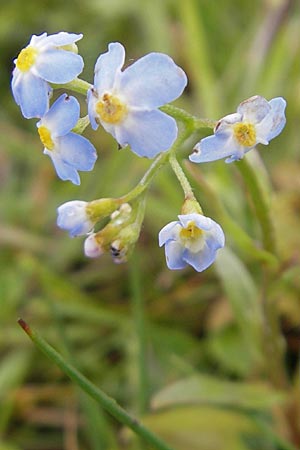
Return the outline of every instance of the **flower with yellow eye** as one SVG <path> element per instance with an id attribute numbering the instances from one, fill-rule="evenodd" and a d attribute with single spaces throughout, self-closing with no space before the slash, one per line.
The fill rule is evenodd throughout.
<path id="1" fill-rule="evenodd" d="M 78 121 L 80 112 L 80 106 L 75 97 L 69 96 L 63 93 L 55 102 L 48 111 L 37 124 L 39 136 L 41 141 L 44 146 L 44 154 L 47 154 L 52 160 L 58 176 L 63 180 L 69 180 L 78 185 L 80 181 L 78 170 L 85 171 L 89 171 L 93 169 L 97 156 L 95 148 L 87 139 L 80 135 L 71 131 L 75 126 Z"/>
<path id="2" fill-rule="evenodd" d="M 177 136 L 177 125 L 174 119 L 158 109 L 162 105 L 174 100 L 181 95 L 187 83 L 187 78 L 183 70 L 175 64 L 169 56 L 159 53 L 151 53 L 143 57 L 122 71 L 125 58 L 125 48 L 119 43 L 111 43 L 108 47 L 108 52 L 101 55 L 96 62 L 94 85 L 88 92 L 88 111 L 92 128 L 96 130 L 100 123 L 107 132 L 111 133 L 121 146 L 130 145 L 132 151 L 140 156 L 152 158 L 159 153 L 170 148 Z"/>
<path id="3" fill-rule="evenodd" d="M 226 116 L 219 120 L 214 131 L 214 135 L 204 138 L 195 146 L 194 151 L 188 158 L 193 162 L 198 163 L 214 161 L 219 159 L 226 158 L 226 162 L 229 163 L 243 158 L 243 155 L 260 143 L 266 145 L 281 132 L 284 127 L 286 122 L 285 113 L 286 101 L 281 97 L 275 98 L 269 101 L 260 96 L 254 96 L 241 103 L 238 107 L 237 112 Z"/>
<path id="4" fill-rule="evenodd" d="M 14 62 L 16 67 L 13 72 L 12 83 L 12 92 L 16 102 L 20 107 L 24 118 L 43 117 L 49 108 L 49 95 L 53 91 L 49 83 L 64 84 L 71 81 L 75 78 L 82 72 L 84 64 L 80 55 L 76 54 L 77 50 L 75 42 L 82 38 L 82 34 L 75 34 L 63 32 L 47 36 L 47 32 L 38 36 L 33 35 L 27 47 L 21 50 L 18 56 Z"/>
<path id="5" fill-rule="evenodd" d="M 173 270 L 182 269 L 190 264 L 196 271 L 201 272 L 211 265 L 215 261 L 217 249 L 224 247 L 225 241 L 223 230 L 216 222 L 209 218 L 197 213 L 178 215 L 179 221 L 174 221 L 166 225 L 159 233 L 159 246 L 165 246 L 165 252 L 167 265 L 169 269 Z"/>

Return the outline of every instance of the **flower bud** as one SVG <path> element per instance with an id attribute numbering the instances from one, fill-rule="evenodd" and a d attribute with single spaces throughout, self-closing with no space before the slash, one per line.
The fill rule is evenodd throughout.
<path id="1" fill-rule="evenodd" d="M 91 258 L 95 258 L 101 256 L 104 252 L 104 251 L 97 239 L 97 235 L 94 233 L 89 235 L 86 239 L 84 243 L 84 252 L 87 257 Z"/>
<path id="2" fill-rule="evenodd" d="M 69 231 L 70 236 L 73 237 L 77 236 L 84 235 L 91 231 L 93 227 L 95 222 L 91 218 L 88 213 L 87 207 L 88 203 L 84 201 L 74 200 L 65 203 L 58 207 L 57 212 L 58 212 L 57 223 L 58 226 L 63 229 Z"/>

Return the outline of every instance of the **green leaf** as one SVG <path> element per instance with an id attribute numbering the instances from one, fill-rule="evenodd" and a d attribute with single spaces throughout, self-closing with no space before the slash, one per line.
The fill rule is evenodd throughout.
<path id="1" fill-rule="evenodd" d="M 236 322 L 241 331 L 245 344 L 245 348 L 252 360 L 254 365 L 261 363 L 262 357 L 260 348 L 261 338 L 261 332 L 263 325 L 261 310 L 259 302 L 259 294 L 253 279 L 243 263 L 229 248 L 224 248 L 219 254 L 215 266 L 218 274 L 221 280 L 234 314 Z"/>
<path id="2" fill-rule="evenodd" d="M 189 407 L 182 407 L 161 411 L 143 418 L 144 423 L 152 430 L 164 439 L 176 450 L 215 450 L 219 449 L 226 450 L 246 450 L 248 448 L 243 441 L 243 436 L 255 434 L 257 432 L 257 428 L 252 421 L 245 416 L 232 411 L 221 410 L 210 407 L 200 407 L 193 406 Z"/>
<path id="3" fill-rule="evenodd" d="M 154 409 L 168 407 L 173 405 L 192 404 L 203 404 L 218 405 L 243 408 L 248 409 L 267 410 L 284 399 L 284 394 L 278 391 L 273 390 L 270 386 L 261 382 L 257 383 L 234 382 L 228 381 L 209 375 L 205 375 L 197 374 L 174 383 L 164 388 L 153 397 L 151 404 Z"/>
<path id="4" fill-rule="evenodd" d="M 30 352 L 19 351 L 17 350 L 2 359 L 0 366 L 0 402 L 1 406 L 0 411 L 0 434 L 4 431 L 7 425 L 12 412 L 15 398 L 12 394 L 12 390 L 17 388 L 22 382 L 25 375 L 26 374 L 30 359 Z"/>

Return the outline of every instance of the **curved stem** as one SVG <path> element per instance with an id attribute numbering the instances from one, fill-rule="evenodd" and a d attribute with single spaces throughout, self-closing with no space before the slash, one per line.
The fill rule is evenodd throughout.
<path id="1" fill-rule="evenodd" d="M 191 127 L 187 126 L 179 135 L 176 141 L 173 145 L 168 151 L 160 153 L 153 162 L 140 181 L 131 191 L 123 196 L 119 199 L 121 203 L 129 202 L 131 201 L 143 193 L 147 188 L 154 177 L 163 166 L 169 161 L 170 155 L 176 151 L 182 144 L 194 131 Z"/>
<path id="2" fill-rule="evenodd" d="M 244 159 L 238 162 L 236 166 L 240 171 L 246 184 L 250 194 L 252 198 L 254 208 L 259 222 L 261 227 L 262 233 L 262 237 L 264 248 L 275 255 L 276 255 L 276 244 L 275 237 L 274 228 L 271 216 L 269 204 L 264 191 L 261 185 L 257 174 L 249 162 L 245 157 Z"/>
<path id="3" fill-rule="evenodd" d="M 170 164 L 176 176 L 180 183 L 185 195 L 185 198 L 194 199 L 195 199 L 191 186 L 188 180 L 176 158 L 174 154 L 175 153 L 171 153 L 169 159 Z"/>
<path id="4" fill-rule="evenodd" d="M 172 448 L 146 427 L 119 405 L 116 401 L 94 385 L 89 380 L 70 364 L 63 359 L 61 355 L 33 330 L 29 326 L 24 320 L 20 319 L 17 321 L 23 329 L 34 343 L 39 350 L 40 350 L 53 362 L 74 382 L 81 387 L 83 391 L 93 398 L 97 402 L 109 413 L 122 424 L 127 426 L 157 450 L 172 450 Z"/>
<path id="5" fill-rule="evenodd" d="M 77 78 L 76 78 L 70 82 L 63 84 L 52 84 L 51 82 L 51 87 L 55 89 L 66 89 L 71 90 L 80 94 L 86 95 L 88 90 L 92 87 L 92 85 L 84 80 Z"/>
<path id="6" fill-rule="evenodd" d="M 176 119 L 188 125 L 195 130 L 199 129 L 200 128 L 214 128 L 216 124 L 216 121 L 208 119 L 204 119 L 198 118 L 189 113 L 182 109 L 174 106 L 170 104 L 163 105 L 165 106 L 160 107 L 160 110 L 171 116 Z"/>

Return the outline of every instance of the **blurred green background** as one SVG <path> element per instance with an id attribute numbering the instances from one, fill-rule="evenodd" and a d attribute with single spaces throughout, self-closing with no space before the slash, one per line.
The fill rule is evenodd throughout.
<path id="1" fill-rule="evenodd" d="M 300 168 L 299 145 L 300 95 L 300 3 L 296 0 L 142 0 L 73 0 L 59 1 L 11 0 L 0 6 L 0 83 L 1 100 L 0 123 L 0 204 L 0 450 L 109 450 L 146 448 L 75 387 L 56 367 L 37 351 L 17 324 L 17 317 L 23 317 L 89 378 L 158 433 L 176 450 L 291 450 L 300 447 L 299 365 L 300 335 Z M 94 172 L 81 174 L 82 183 L 80 187 L 58 180 L 49 158 L 43 155 L 34 120 L 24 120 L 11 95 L 10 82 L 13 60 L 28 42 L 32 34 L 55 33 L 61 30 L 85 34 L 77 46 L 86 63 L 82 77 L 92 83 L 94 63 L 110 42 L 119 41 L 126 46 L 128 63 L 151 51 L 167 52 L 187 73 L 190 84 L 176 105 L 200 117 L 216 119 L 234 111 L 241 101 L 255 94 L 270 98 L 282 95 L 287 101 L 287 124 L 282 134 L 267 147 L 263 146 L 247 155 L 270 202 L 278 246 L 279 264 L 275 269 L 260 250 L 262 237 L 250 192 L 235 164 L 225 165 L 223 161 L 200 166 L 188 165 L 187 158 L 194 144 L 211 130 L 192 137 L 179 155 L 205 213 L 225 227 L 227 245 L 214 266 L 199 275 L 191 269 L 171 272 L 166 267 L 163 249 L 158 249 L 157 234 L 165 224 L 175 219 L 180 210 L 183 196 L 174 176 L 166 167 L 157 176 L 148 195 L 145 221 L 135 253 L 128 264 L 114 265 L 108 254 L 97 260 L 86 259 L 82 253 L 83 238 L 73 239 L 56 227 L 56 207 L 71 199 L 90 200 L 101 197 L 123 195 L 137 183 L 151 162 L 134 156 L 127 148 L 119 152 L 113 139 L 102 130 L 85 133 L 97 148 L 99 157 Z M 263 311 L 266 304 L 271 306 L 265 317 Z M 82 97 L 82 112 L 87 109 Z"/>

